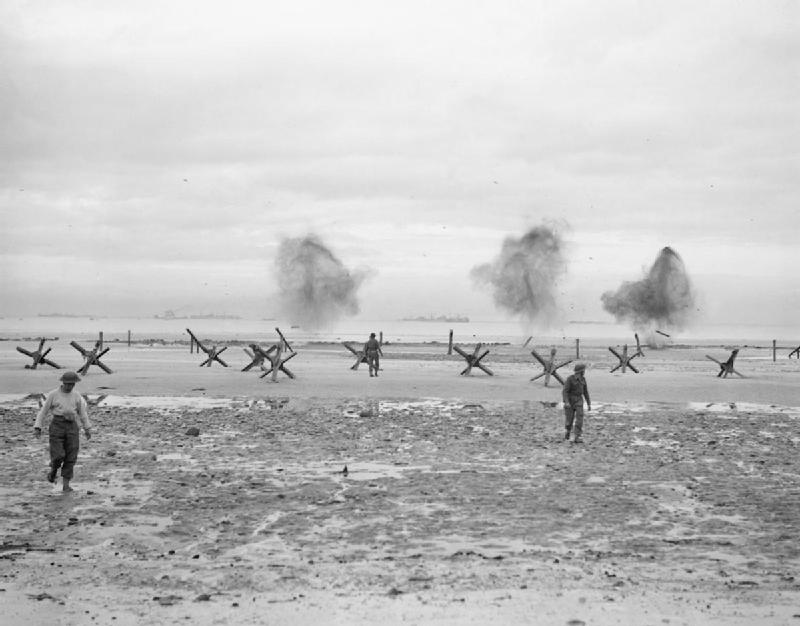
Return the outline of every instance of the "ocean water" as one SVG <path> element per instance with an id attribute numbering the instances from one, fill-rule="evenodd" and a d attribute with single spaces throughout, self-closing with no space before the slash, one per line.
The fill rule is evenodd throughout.
<path id="1" fill-rule="evenodd" d="M 530 336 L 536 344 L 582 341 L 611 341 L 619 344 L 634 343 L 634 329 L 621 324 L 593 322 L 570 322 L 558 327 L 529 329 L 516 320 L 478 320 L 463 322 L 346 319 L 326 329 L 308 329 L 297 327 L 286 321 L 270 319 L 179 319 L 94 317 L 33 317 L 0 317 L 0 339 L 11 339 L 45 337 L 84 342 L 95 340 L 102 331 L 105 341 L 127 341 L 129 331 L 133 341 L 162 340 L 170 342 L 189 339 L 187 327 L 199 338 L 251 342 L 271 342 L 277 338 L 276 327 L 280 329 L 290 343 L 364 341 L 370 332 L 383 333 L 384 341 L 399 343 L 447 343 L 450 329 L 454 331 L 454 341 L 465 343 L 522 343 Z M 659 343 L 688 344 L 724 343 L 770 347 L 773 339 L 785 347 L 800 345 L 800 322 L 796 327 L 784 326 L 718 325 L 697 326 L 679 331 L 669 330 L 670 338 L 648 331 L 638 331 L 642 344 L 654 337 Z"/>

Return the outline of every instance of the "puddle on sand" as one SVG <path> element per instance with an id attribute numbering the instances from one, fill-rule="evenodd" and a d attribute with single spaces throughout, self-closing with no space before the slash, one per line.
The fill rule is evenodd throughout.
<path id="1" fill-rule="evenodd" d="M 480 406 L 473 404 L 466 404 L 458 402 L 429 398 L 417 401 L 380 401 L 378 406 L 382 410 L 391 410 L 400 412 L 429 411 L 434 411 L 447 413 L 464 408 L 471 409 Z"/>
<path id="2" fill-rule="evenodd" d="M 675 440 L 664 439 L 652 440 L 645 440 L 637 438 L 634 438 L 630 445 L 635 446 L 642 446 L 671 449 L 679 447 L 680 443 Z"/>
<path id="3" fill-rule="evenodd" d="M 182 409 L 199 410 L 218 408 L 234 408 L 246 410 L 258 407 L 261 403 L 268 408 L 276 408 L 284 406 L 288 401 L 261 397 L 233 398 L 221 398 L 186 396 L 139 396 L 97 395 L 86 394 L 88 401 L 94 406 L 117 408 L 139 408 L 169 411 Z M 34 394 L 0 394 L 0 405 L 17 405 L 21 403 L 37 403 Z"/>
<path id="4" fill-rule="evenodd" d="M 696 402 L 689 402 L 688 406 L 691 410 L 703 412 L 720 413 L 751 413 L 782 414 L 796 417 L 800 416 L 800 407 L 786 406 L 782 406 L 771 404 L 765 404 L 741 402 L 710 403 Z"/>
<path id="5" fill-rule="evenodd" d="M 287 475 L 299 475 L 305 477 L 315 477 L 326 476 L 344 479 L 351 481 L 365 481 L 383 479 L 403 480 L 407 472 L 432 472 L 431 466 L 418 466 L 375 463 L 352 463 L 343 461 L 341 464 L 323 463 L 298 465 L 294 466 L 282 466 L 282 474 Z M 349 472 L 345 476 L 342 470 L 346 463 Z"/>
<path id="6" fill-rule="evenodd" d="M 167 453 L 157 455 L 157 461 L 175 461 L 184 462 L 190 464 L 196 464 L 197 460 L 188 454 L 182 453 Z"/>

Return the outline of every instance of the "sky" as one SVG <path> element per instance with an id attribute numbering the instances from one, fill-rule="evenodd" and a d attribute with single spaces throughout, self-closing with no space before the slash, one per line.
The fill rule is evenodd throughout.
<path id="1" fill-rule="evenodd" d="M 642 277 L 666 245 L 680 254 L 696 293 L 697 323 L 794 324 L 800 307 L 799 271 L 800 4 L 789 1 L 407 1 L 78 1 L 67 2 L 2 0 L 0 9 L 0 316 L 57 312 L 148 317 L 168 309 L 188 313 L 224 313 L 256 318 L 273 315 L 279 304 L 277 259 L 284 239 L 314 235 L 348 268 L 366 277 L 358 289 L 359 316 L 370 319 L 459 314 L 481 319 L 507 318 L 469 271 L 498 257 L 504 241 L 546 224 L 563 238 L 566 269 L 557 281 L 557 306 L 561 319 L 614 321 L 601 305 L 601 294 Z"/>

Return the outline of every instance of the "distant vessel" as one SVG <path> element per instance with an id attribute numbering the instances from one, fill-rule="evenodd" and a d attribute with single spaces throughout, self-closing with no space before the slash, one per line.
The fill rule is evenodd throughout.
<path id="1" fill-rule="evenodd" d="M 435 317 L 431 315 L 430 316 L 404 317 L 401 321 L 430 322 L 466 323 L 467 323 L 471 320 L 467 317 L 458 315 L 454 316 L 444 316 L 442 315 Z"/>
<path id="2" fill-rule="evenodd" d="M 166 310 L 162 315 L 154 314 L 154 319 L 173 320 L 200 319 L 242 319 L 241 317 L 233 315 L 221 314 L 202 314 L 183 316 L 176 316 L 174 311 L 170 310 Z"/>

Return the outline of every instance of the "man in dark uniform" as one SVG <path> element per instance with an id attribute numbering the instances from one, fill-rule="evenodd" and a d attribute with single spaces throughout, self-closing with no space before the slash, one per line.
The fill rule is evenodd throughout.
<path id="1" fill-rule="evenodd" d="M 377 377 L 379 368 L 379 357 L 382 356 L 382 352 L 380 344 L 376 338 L 374 331 L 364 345 L 364 353 L 367 359 L 370 377 L 374 376 Z"/>
<path id="2" fill-rule="evenodd" d="M 584 415 L 583 400 L 586 398 L 587 410 L 591 410 L 591 403 L 587 383 L 585 379 L 585 364 L 579 363 L 574 366 L 574 373 L 567 378 L 563 387 L 563 403 L 565 414 L 565 440 L 569 440 L 573 425 L 575 430 L 574 443 L 581 443 Z"/>

